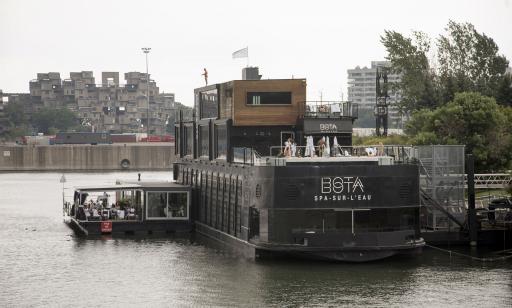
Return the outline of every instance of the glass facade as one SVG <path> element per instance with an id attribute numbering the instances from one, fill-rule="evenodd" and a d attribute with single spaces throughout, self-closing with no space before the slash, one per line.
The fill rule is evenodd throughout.
<path id="1" fill-rule="evenodd" d="M 337 211 L 329 209 L 321 210 L 269 210 L 269 230 L 272 230 L 270 236 L 273 241 L 284 243 L 293 243 L 295 235 L 310 233 L 352 233 L 387 232 L 405 230 L 414 230 L 418 224 L 418 208 L 395 208 L 356 210 L 352 211 L 349 210 Z"/>
<path id="2" fill-rule="evenodd" d="M 167 217 L 167 193 L 163 192 L 148 192 L 147 217 L 150 218 L 163 218 Z"/>
<path id="3" fill-rule="evenodd" d="M 187 218 L 188 216 L 188 194 L 185 192 L 181 193 L 168 193 L 168 218 Z"/>
<path id="4" fill-rule="evenodd" d="M 199 144 L 198 148 L 199 152 L 199 157 L 204 157 L 208 158 L 209 156 L 209 126 L 207 125 L 202 125 L 197 127 L 199 127 L 199 134 L 198 138 Z"/>
<path id="5" fill-rule="evenodd" d="M 213 89 L 211 90 L 205 91 L 200 93 L 200 117 L 201 119 L 208 118 L 215 118 L 215 120 L 218 116 L 218 93 L 217 89 Z"/>
<path id="6" fill-rule="evenodd" d="M 225 125 L 216 125 L 215 128 L 216 150 L 216 158 L 219 159 L 227 159 L 227 129 Z"/>
<path id="7" fill-rule="evenodd" d="M 193 146 L 194 142 L 193 133 L 193 126 L 185 126 L 184 129 L 184 152 L 185 150 L 184 154 L 185 156 L 189 155 L 193 155 Z"/>
<path id="8" fill-rule="evenodd" d="M 147 192 L 148 200 L 146 212 L 147 216 L 147 219 L 188 219 L 189 212 L 188 193 L 186 192 Z"/>

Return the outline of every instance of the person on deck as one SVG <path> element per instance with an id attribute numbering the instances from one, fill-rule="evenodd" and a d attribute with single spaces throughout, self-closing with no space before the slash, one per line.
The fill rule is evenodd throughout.
<path id="1" fill-rule="evenodd" d="M 290 157 L 291 155 L 291 149 L 292 141 L 291 143 L 292 139 L 290 138 L 288 138 L 286 142 L 285 140 L 284 146 L 285 144 L 284 152 L 285 153 L 283 153 L 285 157 Z"/>
<path id="2" fill-rule="evenodd" d="M 318 142 L 317 144 L 319 153 L 318 156 L 319 157 L 323 157 L 323 153 L 325 149 L 325 140 L 323 136 Z"/>

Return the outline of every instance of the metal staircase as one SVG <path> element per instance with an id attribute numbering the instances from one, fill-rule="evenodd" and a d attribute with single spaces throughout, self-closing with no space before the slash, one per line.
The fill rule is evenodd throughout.
<path id="1" fill-rule="evenodd" d="M 422 146 L 414 147 L 411 155 L 418 163 L 420 170 L 420 187 L 421 203 L 425 206 L 426 212 L 423 218 L 422 227 L 426 229 L 439 230 L 452 228 L 453 224 L 462 227 L 466 217 L 466 209 L 464 199 L 464 146 L 436 145 L 434 146 Z"/>

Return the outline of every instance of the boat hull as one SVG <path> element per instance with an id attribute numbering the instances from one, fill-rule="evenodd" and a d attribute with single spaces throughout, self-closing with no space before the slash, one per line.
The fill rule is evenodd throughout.
<path id="1" fill-rule="evenodd" d="M 388 258 L 397 255 L 409 255 L 413 256 L 421 253 L 425 243 L 423 239 L 420 239 L 399 245 L 374 246 L 330 247 L 312 247 L 301 245 L 283 245 L 252 242 L 245 241 L 230 235 L 201 223 L 196 223 L 196 232 L 201 235 L 230 250 L 235 253 L 251 259 L 297 258 L 301 259 L 327 261 L 356 262 L 366 262 L 375 261 Z"/>
<path id="2" fill-rule="evenodd" d="M 188 221 L 171 221 L 173 222 L 165 221 L 160 222 L 158 221 L 112 221 L 111 228 L 109 231 L 102 230 L 101 221 L 80 221 L 69 216 L 64 222 L 79 236 L 96 236 L 108 234 L 116 236 L 119 235 L 137 235 L 158 234 L 189 233 L 193 231 L 193 224 Z"/>

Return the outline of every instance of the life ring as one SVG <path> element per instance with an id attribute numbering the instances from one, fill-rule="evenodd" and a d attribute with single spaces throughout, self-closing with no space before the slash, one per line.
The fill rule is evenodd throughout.
<path id="1" fill-rule="evenodd" d="M 120 164 L 122 169 L 127 169 L 129 168 L 131 163 L 130 162 L 128 159 L 123 159 Z"/>

